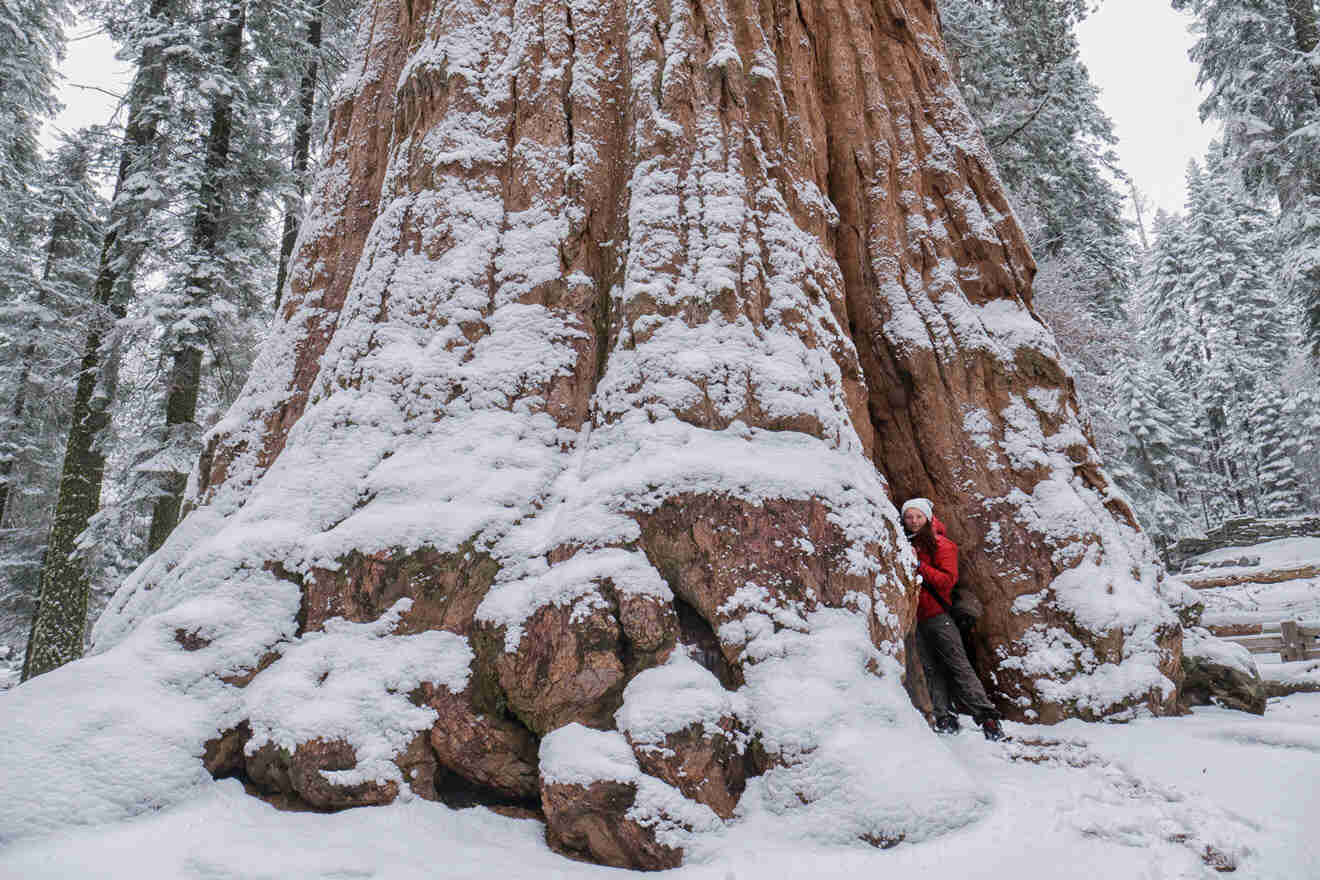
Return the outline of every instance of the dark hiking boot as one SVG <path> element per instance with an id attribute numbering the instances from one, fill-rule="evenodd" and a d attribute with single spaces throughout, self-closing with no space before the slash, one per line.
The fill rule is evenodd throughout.
<path id="1" fill-rule="evenodd" d="M 993 718 L 987 718 L 982 720 L 980 725 L 983 731 L 985 738 L 990 741 L 999 741 L 1005 739 L 1005 734 L 998 720 Z"/>
<path id="2" fill-rule="evenodd" d="M 936 718 L 935 727 L 936 732 L 943 734 L 955 734 L 959 732 L 960 726 L 956 716 L 952 715 L 947 715 Z"/>

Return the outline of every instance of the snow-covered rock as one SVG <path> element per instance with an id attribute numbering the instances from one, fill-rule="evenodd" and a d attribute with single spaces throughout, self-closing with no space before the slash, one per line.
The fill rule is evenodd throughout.
<path id="1" fill-rule="evenodd" d="M 1261 675 L 1247 648 L 1215 637 L 1205 628 L 1184 629 L 1181 700 L 1186 705 L 1217 705 L 1261 715 L 1265 713 L 1267 693 Z"/>

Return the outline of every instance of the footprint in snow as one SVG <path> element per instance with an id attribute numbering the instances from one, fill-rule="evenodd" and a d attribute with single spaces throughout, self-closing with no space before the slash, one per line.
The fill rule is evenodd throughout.
<path id="1" fill-rule="evenodd" d="M 1015 763 L 1026 763 L 1084 774 L 1086 782 L 1073 803 L 1062 806 L 1064 819 L 1082 835 L 1110 841 L 1121 845 L 1146 848 L 1163 842 L 1183 846 L 1196 855 L 1209 868 L 1221 873 L 1234 872 L 1251 852 L 1244 839 L 1260 827 L 1205 800 L 1141 778 L 1095 752 L 1084 742 L 1033 737 L 1013 739 L 1003 745 L 1003 759 Z"/>

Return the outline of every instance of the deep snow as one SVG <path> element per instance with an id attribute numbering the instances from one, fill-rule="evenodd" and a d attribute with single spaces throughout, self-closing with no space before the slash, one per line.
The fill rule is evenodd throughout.
<path id="1" fill-rule="evenodd" d="M 1184 718 L 1141 718 L 1126 724 L 1007 725 L 1017 743 L 989 744 L 975 732 L 938 739 L 913 717 L 892 718 L 886 708 L 906 701 L 884 692 L 899 676 L 867 677 L 868 690 L 851 692 L 838 681 L 794 679 L 797 697 L 750 683 L 745 693 L 718 693 L 706 672 L 680 656 L 634 681 L 618 723 L 642 739 L 654 739 L 672 726 L 755 709 L 784 737 L 815 730 L 810 780 L 784 780 L 774 773 L 752 781 L 735 820 L 727 828 L 687 816 L 703 833 L 688 837 L 684 878 L 840 877 L 860 873 L 907 876 L 920 871 L 1029 880 L 1083 873 L 1099 877 L 1190 878 L 1214 875 L 1204 857 L 1236 862 L 1238 878 L 1320 879 L 1310 839 L 1320 824 L 1320 693 L 1272 700 L 1264 718 L 1206 708 Z M 539 824 L 477 809 L 460 811 L 418 800 L 330 815 L 283 813 L 244 793 L 237 781 L 210 781 L 193 751 L 217 722 L 204 707 L 217 698 L 212 650 L 233 650 L 214 607 L 235 598 L 220 590 L 195 599 L 203 608 L 162 614 L 130 634 L 118 650 L 90 657 L 0 695 L 6 739 L 0 753 L 0 878 L 93 877 L 246 878 L 569 877 L 604 876 L 602 868 L 569 862 L 546 849 Z M 379 654 L 381 626 L 340 623 L 290 651 L 285 678 L 318 683 L 314 694 L 293 689 L 308 712 L 338 706 L 374 707 L 360 685 L 380 672 L 361 665 Z M 878 801 L 913 804 L 914 813 L 891 823 L 909 829 L 907 841 L 885 852 L 854 842 Z M 463 686 L 466 646 L 432 633 L 408 645 L 419 663 L 445 662 L 447 687 Z M 809 640 L 790 627 L 779 635 L 785 658 L 802 648 L 848 653 L 847 632 Z M 197 634 L 216 641 L 195 653 L 168 650 L 178 626 L 213 621 Z M 382 769 L 392 741 L 407 735 L 376 720 L 376 741 L 358 743 Z M 1314 580 L 1270 586 L 1288 608 L 1318 600 Z M 1262 664 L 1266 677 L 1320 675 L 1320 664 Z M 787 809 L 783 797 L 810 781 L 817 792 L 810 809 Z M 297 596 L 281 594 L 278 580 L 264 593 L 271 621 Z M 276 740 L 296 719 L 278 699 L 265 715 L 286 719 L 263 732 Z M 1198 593 L 1212 606 L 1260 587 L 1245 585 Z M 845 704 L 874 725 L 842 725 L 825 709 Z M 407 691 L 413 662 L 391 662 L 393 692 Z M 242 631 L 255 647 L 278 634 Z M 853 664 L 826 657 L 811 668 L 832 669 Z M 425 727 L 430 718 L 405 719 L 404 728 Z M 642 800 L 665 800 L 660 789 Z"/>
<path id="2" fill-rule="evenodd" d="M 1299 578 L 1275 583 L 1250 582 L 1195 591 L 1205 606 L 1202 620 L 1206 625 L 1255 624 L 1276 625 L 1285 620 L 1301 621 L 1306 626 L 1320 626 L 1320 576 Z M 1242 558 L 1259 558 L 1259 563 L 1249 567 L 1229 567 L 1212 569 L 1213 574 L 1263 572 L 1320 564 L 1320 538 L 1302 537 L 1275 540 L 1252 546 L 1226 548 L 1196 557 L 1188 566 Z M 1254 656 L 1262 677 L 1275 682 L 1320 689 L 1320 660 L 1280 663 L 1278 654 L 1260 654 Z"/>
<path id="3" fill-rule="evenodd" d="M 1280 621 L 1294 620 L 1311 627 L 1320 626 L 1320 577 L 1305 577 L 1274 583 L 1251 582 L 1195 591 L 1205 607 L 1202 619 L 1207 626 L 1239 624 L 1265 624 L 1277 631 Z M 1248 567 L 1224 567 L 1211 570 L 1214 574 L 1229 573 L 1266 572 L 1320 564 L 1320 537 L 1301 537 L 1274 540 L 1255 545 L 1224 548 L 1189 560 L 1188 567 L 1242 558 L 1259 559 L 1258 563 Z M 1320 691 L 1320 659 L 1282 663 L 1278 653 L 1252 655 L 1261 677 L 1276 685 Z M 1211 644 L 1222 662 L 1229 649 L 1228 643 L 1202 639 L 1202 644 Z M 1189 647 L 1185 637 L 1184 652 Z"/>
<path id="4" fill-rule="evenodd" d="M 1225 547 L 1190 559 L 1183 567 L 1183 571 L 1195 571 L 1199 573 L 1215 565 L 1214 570 L 1204 573 L 1221 574 L 1235 574 L 1243 571 L 1276 569 L 1303 565 L 1320 561 L 1320 537 L 1309 537 L 1304 536 L 1271 540 L 1253 545 Z M 1256 561 L 1246 566 L 1218 566 L 1230 560 L 1239 560 L 1244 558 Z"/>
<path id="5" fill-rule="evenodd" d="M 704 838 L 673 877 L 719 880 L 877 876 L 997 877 L 1018 880 L 1080 876 L 1153 880 L 1220 876 L 1202 860 L 1207 846 L 1239 863 L 1234 877 L 1289 880 L 1320 877 L 1320 857 L 1312 846 L 1320 818 L 1320 694 L 1300 694 L 1271 702 L 1264 719 L 1216 708 L 1199 709 L 1186 718 L 1142 719 L 1125 724 L 1006 725 L 1017 743 L 989 744 L 973 730 L 937 742 L 951 772 L 971 777 L 992 806 L 978 822 L 931 840 L 880 851 L 863 844 L 823 846 L 795 838 L 766 813 L 735 823 L 715 837 Z M 0 852 L 0 876 L 8 878 L 194 878 L 198 880 L 332 878 L 575 878 L 621 876 L 617 871 L 565 860 L 546 849 L 538 822 L 500 817 L 480 807 L 461 811 L 420 800 L 329 815 L 277 812 L 230 780 L 201 786 L 186 802 L 129 820 L 73 829 L 12 844 Z M 41 798 L 41 792 L 10 792 L 9 798 Z"/>

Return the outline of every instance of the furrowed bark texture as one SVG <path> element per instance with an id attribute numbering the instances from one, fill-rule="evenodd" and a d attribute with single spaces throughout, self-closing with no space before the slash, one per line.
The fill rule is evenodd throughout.
<path id="1" fill-rule="evenodd" d="M 179 647 L 225 656 L 232 726 L 207 746 L 209 768 L 324 808 L 390 800 L 405 780 L 420 795 L 543 805 L 552 846 L 609 864 L 656 869 L 678 863 L 685 843 L 732 816 L 745 788 L 814 835 L 891 846 L 959 826 L 989 808 L 956 772 L 908 791 L 897 770 L 935 746 L 898 683 L 919 589 L 891 500 L 927 494 L 961 546 L 970 582 L 986 606 L 977 652 L 1005 715 L 1022 721 L 1175 712 L 1181 636 L 1147 543 L 1101 470 L 1052 338 L 1030 309 L 1033 260 L 952 80 L 929 0 L 450 3 L 381 1 L 364 21 L 356 63 L 333 103 L 327 167 L 319 174 L 276 329 L 239 401 L 211 436 L 200 466 L 198 506 L 118 595 L 95 635 L 104 648 L 135 627 L 179 620 L 202 594 L 284 603 L 284 629 L 237 661 L 210 606 L 205 645 L 180 627 Z M 462 646 L 465 677 L 379 684 L 421 712 L 413 740 L 397 739 L 390 769 L 323 777 L 381 755 L 374 745 L 262 714 L 273 693 L 307 685 L 292 672 L 356 626 L 406 646 Z M 329 707 L 336 673 L 315 684 Z"/>

